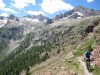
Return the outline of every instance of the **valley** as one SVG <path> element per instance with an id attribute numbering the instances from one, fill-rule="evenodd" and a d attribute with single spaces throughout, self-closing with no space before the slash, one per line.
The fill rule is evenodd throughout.
<path id="1" fill-rule="evenodd" d="M 85 63 L 82 57 L 86 50 L 90 49 L 95 53 L 97 50 L 98 54 L 93 56 L 96 60 L 93 62 L 92 62 L 95 66 L 93 72 L 92 70 L 92 75 L 99 75 L 100 73 L 100 63 L 98 58 L 100 58 L 99 54 L 100 48 L 100 18 L 99 14 L 100 12 L 95 10 L 96 11 L 90 12 L 93 10 L 80 6 L 79 6 L 74 9 L 70 11 L 63 14 L 61 18 L 61 14 L 57 16 L 56 15 L 53 19 L 49 19 L 49 18 L 42 15 L 41 14 L 37 16 L 29 16 L 29 15 L 22 17 L 17 17 L 12 14 L 8 17 L 0 17 L 1 21 L 0 19 L 0 75 L 84 75 L 88 75 L 87 73 L 85 74 L 84 69 L 84 68 L 81 63 Z M 85 15 L 84 11 L 85 12 L 86 12 L 88 11 L 89 12 Z M 80 59 L 78 59 L 76 58 L 80 57 Z M 7 21 L 6 23 L 5 21 L 6 19 Z"/>

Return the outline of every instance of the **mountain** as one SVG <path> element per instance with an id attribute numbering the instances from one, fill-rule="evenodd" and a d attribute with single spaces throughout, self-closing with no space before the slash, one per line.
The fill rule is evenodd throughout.
<path id="1" fill-rule="evenodd" d="M 90 13 L 88 15 L 84 16 L 85 15 L 83 11 L 89 11 L 91 10 L 87 8 L 82 9 L 84 8 L 80 6 L 78 6 L 78 7 L 72 10 L 67 12 L 65 14 L 61 14 L 55 17 L 59 18 L 59 19 L 55 21 L 55 19 L 50 19 L 40 14 L 41 15 L 35 15 L 31 16 L 29 15 L 21 17 L 16 17 L 16 16 L 12 14 L 8 17 L 3 17 L 3 15 L 0 19 L 0 64 L 0 75 L 26 75 L 30 74 L 35 75 L 41 74 L 39 75 L 53 75 L 51 74 L 58 75 L 64 75 L 60 73 L 62 70 L 65 74 L 67 73 L 68 75 L 73 74 L 75 75 L 76 74 L 71 72 L 75 71 L 77 74 L 81 75 L 82 72 L 84 74 L 84 72 L 77 58 L 78 57 L 82 56 L 83 53 L 88 49 L 95 50 L 94 52 L 95 54 L 98 50 L 99 52 L 98 46 L 100 46 L 100 16 L 92 15 L 94 14 L 89 15 Z M 97 53 L 97 55 L 93 57 L 95 58 L 97 62 L 99 59 L 95 57 L 99 57 Z M 97 66 L 97 69 L 93 70 L 96 72 L 99 72 L 98 75 L 100 74 Z M 44 65 L 42 67 L 40 63 L 43 63 L 44 61 Z M 68 14 L 70 16 L 66 18 L 66 14 Z M 97 11 L 96 14 L 99 15 L 99 11 Z M 100 62 L 98 62 L 98 64 L 94 63 L 97 65 L 99 65 Z M 42 73 L 42 69 L 45 68 L 43 72 Z M 75 18 L 79 18 L 82 17 L 81 19 L 77 19 Z M 26 74 L 22 74 L 23 71 Z M 36 67 L 36 65 L 39 66 L 41 67 Z M 77 11 L 80 10 L 82 11 Z M 47 62 L 50 61 L 52 62 Z M 47 73 L 49 72 L 50 74 Z"/>
<path id="2" fill-rule="evenodd" d="M 0 20 L 3 20 L 7 17 L 2 16 L 0 16 Z"/>
<path id="3" fill-rule="evenodd" d="M 60 19 L 73 18 L 75 19 L 80 18 L 91 16 L 100 15 L 100 10 L 95 10 L 81 6 L 77 6 L 77 7 L 71 10 L 66 12 L 63 14 L 56 15 L 54 18 L 55 20 Z"/>
<path id="4" fill-rule="evenodd" d="M 37 19 L 39 21 L 44 21 L 49 19 L 49 18 L 44 16 L 41 14 L 39 15 L 35 15 L 29 16 L 31 15 L 24 16 L 24 17 L 32 19 Z"/>
<path id="5" fill-rule="evenodd" d="M 24 69 L 25 74 L 21 74 L 24 75 L 28 73 L 33 74 L 34 74 L 37 70 L 36 75 L 41 74 L 41 75 L 45 75 L 49 69 L 53 70 L 51 72 L 50 70 L 50 75 L 53 74 L 59 73 L 62 71 L 66 72 L 67 70 L 68 74 L 68 75 L 73 73 L 71 72 L 74 71 L 79 74 L 83 73 L 83 75 L 84 75 L 82 68 L 82 66 L 81 68 L 77 59 L 77 56 L 82 56 L 83 53 L 88 49 L 95 49 L 95 47 L 99 46 L 100 42 L 100 31 L 99 33 L 100 27 L 100 17 L 94 16 L 92 17 L 87 17 L 83 19 L 68 19 L 56 21 L 55 22 L 45 26 L 36 30 L 34 30 L 21 37 L 20 36 L 21 40 L 16 39 L 15 40 L 13 44 L 18 40 L 18 45 L 15 49 L 11 50 L 13 51 L 7 49 L 6 52 L 12 51 L 10 53 L 1 59 L 0 65 L 1 64 L 2 64 L 0 67 L 0 74 L 3 75 L 15 75 L 20 75 Z M 16 28 L 14 29 L 15 28 L 5 27 L 8 29 L 6 29 L 4 30 L 5 26 L 4 28 L 2 28 L 4 31 L 1 30 L 1 33 L 7 35 L 12 34 L 15 36 L 10 36 L 11 38 L 13 37 L 17 37 L 17 36 L 22 34 L 20 30 Z M 49 66 L 48 64 L 51 64 L 50 68 L 47 68 L 46 69 L 45 66 L 40 66 L 40 68 L 35 68 L 37 69 L 33 70 L 35 66 L 37 63 L 37 65 L 41 63 L 46 61 L 47 59 L 51 59 L 50 62 L 45 62 L 47 63 L 47 67 Z M 70 53 L 70 51 L 74 52 L 70 59 L 68 59 L 71 56 L 64 56 L 69 53 Z M 42 68 L 45 68 L 45 70 L 47 70 L 43 72 L 39 70 Z M 12 40 L 9 40 L 8 45 L 9 47 L 9 41 L 11 45 L 11 41 Z M 5 41 L 4 43 L 1 44 L 5 44 L 5 45 L 2 46 L 6 46 Z M 14 31 L 20 33 L 16 33 L 15 35 Z M 63 67 L 67 69 L 62 69 Z M 54 62 L 53 60 L 54 58 L 55 60 Z M 4 37 L 3 37 L 3 38 L 7 39 Z M 1 50 L 0 54 L 2 52 Z M 96 56 L 95 57 L 97 60 Z M 4 49 L 3 51 L 5 51 Z M 65 57 L 66 59 L 64 59 Z M 69 68 L 70 66 L 70 70 Z M 60 72 L 58 72 L 59 70 Z M 47 73 L 46 75 L 48 75 Z M 3 54 L 2 55 L 3 57 Z M 54 63 L 55 62 L 55 65 Z M 59 66 L 60 65 L 62 66 Z M 71 67 L 72 66 L 74 67 Z M 32 68 L 33 66 L 33 69 Z M 54 68 L 55 67 L 57 68 Z M 43 73 L 40 73 L 41 72 Z"/>
<path id="6" fill-rule="evenodd" d="M 28 15 L 21 17 L 17 17 L 14 15 L 12 14 L 8 16 L 10 17 L 6 17 L 0 16 L 0 20 L 1 24 L 0 27 L 5 26 L 3 25 L 14 25 L 12 26 L 16 25 L 14 26 L 18 25 L 16 26 L 20 25 L 19 26 L 23 24 L 23 25 L 27 24 L 31 24 L 32 23 L 36 24 L 40 22 L 46 25 L 48 25 L 54 22 L 54 20 L 65 19 L 71 19 L 69 18 L 76 19 L 86 17 L 98 15 L 100 15 L 100 10 L 95 10 L 81 6 L 77 6 L 77 7 L 71 10 L 66 12 L 63 14 L 62 13 L 58 15 L 57 15 L 52 19 L 49 18 L 42 15 L 43 14 L 37 15 Z M 8 24 L 11 23 L 13 24 Z M 7 21 L 7 24 L 6 23 Z"/>
<path id="7" fill-rule="evenodd" d="M 38 15 L 31 15 L 33 16 L 28 15 L 23 17 L 27 17 L 41 22 L 43 21 L 47 23 L 45 24 L 49 24 L 53 22 L 51 18 L 50 20 L 49 18 L 44 16 L 42 14 Z"/>
<path id="8" fill-rule="evenodd" d="M 49 24 L 53 22 L 51 18 L 50 20 L 49 18 L 42 15 L 43 14 L 37 15 L 33 15 L 31 16 L 29 15 L 21 17 L 16 17 L 16 16 L 12 14 L 10 15 L 8 16 L 10 17 L 6 17 L 0 16 L 0 22 L 2 23 L 0 27 L 4 26 L 4 25 L 14 25 L 12 26 L 17 25 L 17 26 L 23 23 L 23 25 L 25 21 L 33 23 L 34 22 L 35 23 L 39 23 L 40 22 L 45 24 Z M 6 19 L 7 23 L 7 24 L 5 22 Z M 9 24 L 9 23 L 13 23 L 14 24 Z"/>
<path id="9" fill-rule="evenodd" d="M 13 19 L 17 18 L 15 15 L 11 14 L 10 14 L 8 18 L 9 19 Z"/>
<path id="10" fill-rule="evenodd" d="M 48 19 L 50 18 L 44 16 L 40 14 L 41 15 L 33 15 L 31 16 L 29 15 L 21 17 L 16 17 L 16 16 L 12 14 L 10 15 L 8 16 L 10 17 L 6 17 L 0 16 L 0 43 L 3 43 L 0 48 L 0 57 L 1 59 L 8 54 L 13 50 L 14 50 L 14 49 L 18 44 L 19 46 L 19 42 L 21 42 L 24 38 L 25 37 L 30 33 L 34 31 L 34 32 L 43 28 L 47 25 L 52 23 L 52 19 Z M 16 44 L 16 46 L 14 47 L 11 46 L 14 44 Z M 6 54 L 1 54 L 4 53 Z"/>

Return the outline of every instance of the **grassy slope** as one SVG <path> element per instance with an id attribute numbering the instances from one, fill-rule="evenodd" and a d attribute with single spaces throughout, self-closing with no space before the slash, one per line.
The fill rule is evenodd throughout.
<path id="1" fill-rule="evenodd" d="M 80 56 L 84 54 L 85 50 L 89 49 L 96 42 L 96 39 L 93 37 L 93 38 L 89 39 L 88 38 L 85 38 L 85 41 L 83 41 L 84 43 L 77 50 L 75 53 L 73 53 L 75 57 L 72 57 L 72 58 L 66 60 L 66 59 L 64 59 L 64 57 L 62 59 L 59 59 L 59 61 L 57 60 L 56 63 L 60 61 L 60 63 L 56 64 L 56 68 L 58 68 L 58 70 L 61 70 L 62 71 L 62 70 L 60 69 L 62 65 L 64 67 L 64 70 L 69 69 L 70 71 L 75 71 L 78 74 L 82 75 L 83 74 L 84 75 L 83 70 L 81 65 L 79 65 L 78 61 L 76 59 L 75 57 Z M 80 31 L 84 31 L 84 30 L 90 24 L 90 19 L 88 19 L 81 22 L 80 24 L 80 28 L 83 27 L 83 30 Z M 49 65 L 46 65 L 46 66 L 41 66 L 37 68 L 34 71 L 30 72 L 31 74 L 34 74 L 33 72 L 38 71 L 36 72 L 38 74 L 39 71 L 41 71 L 41 69 L 43 69 L 46 68 L 46 66 L 50 66 L 50 64 L 53 64 L 53 63 L 50 63 Z M 100 71 L 99 68 L 97 66 L 94 69 L 93 73 L 94 75 L 99 75 L 100 74 Z M 68 60 L 71 60 L 72 61 L 71 63 L 68 62 Z M 49 69 L 52 69 L 54 66 L 49 68 Z M 56 75 L 57 73 L 56 70 L 55 71 L 56 73 L 53 74 Z M 65 53 L 67 55 L 67 53 Z M 48 71 L 48 69 L 46 71 Z M 63 59 L 63 61 L 62 60 Z M 77 28 L 77 27 L 76 27 Z M 61 58 L 61 57 L 60 57 Z M 49 63 L 49 62 L 48 62 Z M 60 67 L 60 68 L 59 67 Z M 52 72 L 51 73 L 52 73 Z"/>
<path id="2" fill-rule="evenodd" d="M 74 53 L 73 53 L 75 57 L 77 57 L 81 56 L 89 49 L 95 50 L 94 49 L 93 47 L 95 46 L 95 48 L 97 44 L 97 46 L 100 45 L 96 43 L 99 42 L 100 42 L 98 36 L 99 38 L 100 33 L 97 34 L 96 32 L 93 32 L 91 33 L 86 37 L 85 38 L 82 42 L 82 44 L 78 47 L 76 52 Z M 93 75 L 100 75 L 100 67 L 96 66 L 93 68 Z M 95 18 L 95 20 L 98 19 L 100 18 Z M 92 37 L 91 35 L 92 33 Z M 96 36 L 95 37 L 95 35 L 96 35 Z"/>
<path id="3" fill-rule="evenodd" d="M 70 72 L 67 74 L 71 74 L 75 72 L 76 74 L 81 75 L 79 74 L 84 75 L 83 70 L 81 66 L 74 57 L 67 59 L 66 58 L 68 53 L 72 52 L 72 50 L 68 49 L 70 50 L 66 49 L 69 50 L 64 53 L 59 53 L 61 54 L 56 56 L 59 56 L 55 59 L 51 61 L 46 60 L 48 61 L 48 64 L 38 66 L 37 68 L 31 71 L 30 70 L 30 75 L 36 74 L 36 75 L 40 74 L 41 75 L 47 74 L 49 75 L 50 74 L 51 75 L 56 75 L 59 73 L 67 72 L 65 73 Z M 71 63 L 68 61 L 71 60 Z M 53 58 L 56 57 L 55 55 Z M 51 57 L 49 60 L 52 59 Z M 48 71 L 50 73 L 48 74 Z M 44 61 L 43 63 L 45 63 Z"/>

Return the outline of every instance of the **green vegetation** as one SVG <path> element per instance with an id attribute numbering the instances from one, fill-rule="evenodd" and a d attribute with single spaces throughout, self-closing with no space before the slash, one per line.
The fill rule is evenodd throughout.
<path id="1" fill-rule="evenodd" d="M 20 39 L 23 35 L 21 34 L 22 28 L 20 27 L 10 27 L 12 28 L 8 27 L 3 27 L 1 28 L 0 29 L 0 60 L 4 58 L 8 53 L 6 53 L 10 51 L 8 51 L 9 49 L 9 44 L 11 39 L 16 40 L 16 39 Z"/>
<path id="2" fill-rule="evenodd" d="M 34 65 L 39 64 L 44 61 L 50 57 L 50 55 L 53 55 L 53 50 L 55 50 L 54 53 L 59 53 L 63 51 L 65 51 L 65 47 L 67 47 L 71 46 L 71 48 L 73 50 L 75 50 L 76 47 L 79 43 L 82 36 L 86 34 L 85 31 L 85 29 L 89 26 L 90 22 L 90 19 L 86 19 L 77 25 L 67 26 L 67 23 L 63 30 L 63 27 L 51 28 L 51 31 L 50 28 L 44 28 L 44 30 L 40 30 L 38 33 L 38 31 L 33 33 L 29 33 L 29 34 L 25 36 L 25 38 L 14 51 L 7 56 L 1 61 L 0 62 L 0 75 L 19 75 L 24 69 L 27 73 L 28 75 L 29 69 L 30 67 L 34 67 Z M 19 39 L 23 36 L 21 35 L 23 30 L 23 29 L 19 27 L 17 28 L 6 28 L 6 27 L 0 30 L 0 39 L 3 38 L 5 39 L 1 42 L 0 43 L 0 52 L 6 47 L 7 47 L 9 43 L 9 40 L 13 39 L 14 40 Z M 86 39 L 82 38 L 85 40 L 81 46 L 82 47 L 79 47 L 77 51 L 73 53 L 76 56 L 80 56 L 84 54 L 87 49 L 91 49 L 92 51 L 92 47 L 91 46 L 96 42 L 96 38 Z M 73 62 L 70 63 L 66 61 L 65 60 L 66 67 L 67 65 L 69 69 L 72 69 L 76 71 L 80 71 L 81 68 L 80 67 L 79 63 L 73 58 L 69 59 Z M 41 69 L 45 67 L 45 66 L 37 68 L 32 72 L 34 72 Z M 96 67 L 96 71 L 94 69 L 94 74 L 97 71 L 98 71 L 99 68 Z M 34 41 L 35 35 L 37 35 L 38 39 L 35 39 Z M 4 41 L 6 38 L 8 41 Z M 74 47 L 71 45 L 75 45 L 75 47 Z M 99 71 L 98 73 L 100 74 Z M 61 26 L 63 26 L 62 24 Z M 39 42 L 39 46 L 38 44 Z"/>
<path id="3" fill-rule="evenodd" d="M 0 52 L 6 48 L 7 48 L 8 44 L 8 41 L 4 39 L 1 39 L 0 42 Z"/>
<path id="4" fill-rule="evenodd" d="M 87 19 L 81 22 L 80 23 L 79 25 L 84 26 L 82 27 L 86 26 L 85 27 L 89 25 L 90 21 L 90 19 Z"/>
<path id="5" fill-rule="evenodd" d="M 30 75 L 34 73 L 34 72 L 42 69 L 46 66 L 42 66 L 42 67 L 37 68 L 30 73 Z"/>
<path id="6" fill-rule="evenodd" d="M 92 51 L 93 50 L 91 46 L 94 45 L 92 44 L 96 42 L 97 41 L 93 38 L 83 43 L 80 48 L 78 48 L 76 52 L 72 53 L 76 56 L 82 56 L 86 51 L 87 50 L 91 50 Z"/>
<path id="7" fill-rule="evenodd" d="M 23 51 L 25 51 L 26 47 L 27 49 L 29 45 L 30 47 L 30 43 L 34 37 L 34 34 L 33 33 L 29 33 L 26 37 L 21 43 L 20 45 L 16 50 L 15 55 L 16 55 L 22 52 Z"/>
<path id="8" fill-rule="evenodd" d="M 73 71 L 77 74 L 81 75 L 85 75 L 84 74 L 82 67 L 81 68 L 79 61 L 78 63 L 75 57 L 73 57 L 69 59 L 68 58 L 65 62 L 66 64 L 66 68 L 67 66 L 69 70 Z"/>
<path id="9" fill-rule="evenodd" d="M 73 53 L 73 55 L 77 57 L 79 56 L 83 56 L 81 55 L 85 54 L 85 50 L 79 50 Z"/>
<path id="10" fill-rule="evenodd" d="M 44 61 L 50 57 L 49 54 L 50 51 L 51 53 L 51 49 L 54 41 L 52 39 L 52 43 L 50 40 L 45 40 L 42 45 L 36 45 L 32 44 L 34 45 L 30 48 L 28 48 L 31 44 L 33 42 L 32 39 L 34 39 L 34 33 L 29 33 L 23 41 L 21 42 L 19 47 L 11 53 L 5 58 L 1 61 L 0 60 L 0 64 L 2 64 L 2 66 L 0 66 L 0 75 L 19 75 L 21 71 L 22 72 L 23 70 L 27 70 L 25 71 L 29 72 L 27 71 L 29 67 L 33 67 L 35 65 L 40 63 Z M 60 42 L 59 37 L 57 32 L 55 35 L 54 33 L 55 38 L 52 38 L 56 40 L 55 43 L 58 43 L 54 46 L 58 47 L 59 53 L 60 51 L 61 50 L 59 46 L 60 46 Z M 60 38 L 61 40 L 61 37 Z"/>
<path id="11" fill-rule="evenodd" d="M 8 46 L 9 42 L 8 40 L 4 39 L 0 39 L 0 60 L 4 58 L 6 55 L 6 53 L 9 48 Z"/>
<path id="12" fill-rule="evenodd" d="M 15 51 L 10 54 L 5 58 L 1 61 L 0 62 L 1 66 L 0 67 L 0 75 L 19 75 L 22 70 L 28 70 L 28 68 L 34 66 L 34 65 L 44 61 L 49 58 L 49 56 L 48 52 L 52 51 L 51 50 L 51 43 L 49 42 L 47 42 L 40 46 L 34 46 L 34 45 L 30 48 L 26 50 L 26 47 L 27 49 L 30 45 L 30 42 L 31 44 L 33 37 L 34 39 L 34 35 L 35 34 L 31 33 L 30 34 L 29 33 L 25 39 L 24 39 L 20 45 Z"/>
<path id="13" fill-rule="evenodd" d="M 79 69 L 79 63 L 75 60 L 74 56 L 73 58 L 68 59 L 64 62 L 66 62 L 66 65 L 68 65 L 68 68 L 71 69 L 75 69 L 73 70 Z M 70 62 L 69 63 L 69 61 L 70 61 Z"/>
<path id="14" fill-rule="evenodd" d="M 88 40 L 83 44 L 82 45 L 80 49 L 84 49 L 82 50 L 87 49 L 91 49 L 92 44 L 97 41 L 95 40 L 97 39 L 93 38 Z"/>
<path id="15" fill-rule="evenodd" d="M 4 27 L 0 29 L 0 37 L 6 39 L 10 40 L 11 39 L 15 39 L 13 40 L 20 39 L 22 36 L 22 32 L 21 34 L 22 28 L 20 27 L 15 27 L 7 28 L 9 27 Z"/>
<path id="16" fill-rule="evenodd" d="M 93 70 L 93 74 L 96 75 L 100 75 L 100 67 L 96 66 L 95 67 Z"/>
<path id="17" fill-rule="evenodd" d="M 30 66 L 34 66 L 34 65 L 46 60 L 48 57 L 48 51 L 44 51 L 47 50 L 46 47 L 46 45 L 41 45 L 43 46 L 35 46 L 28 50 L 22 53 L 17 55 L 18 56 L 11 54 L 3 60 L 0 62 L 1 66 L 0 67 L 0 75 L 19 75 L 19 74 L 21 71 L 26 69 L 30 67 Z M 46 53 L 42 56 L 41 57 L 41 53 Z"/>

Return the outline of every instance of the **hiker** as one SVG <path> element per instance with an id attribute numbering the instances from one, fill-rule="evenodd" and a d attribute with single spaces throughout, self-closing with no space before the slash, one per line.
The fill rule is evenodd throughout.
<path id="1" fill-rule="evenodd" d="M 92 53 L 90 49 L 85 53 L 84 57 L 86 64 L 86 66 L 89 72 L 90 72 L 90 62 L 92 59 Z"/>
<path id="2" fill-rule="evenodd" d="M 85 54 L 85 59 L 89 59 L 90 60 L 92 56 L 92 54 L 91 50 L 88 50 Z"/>

